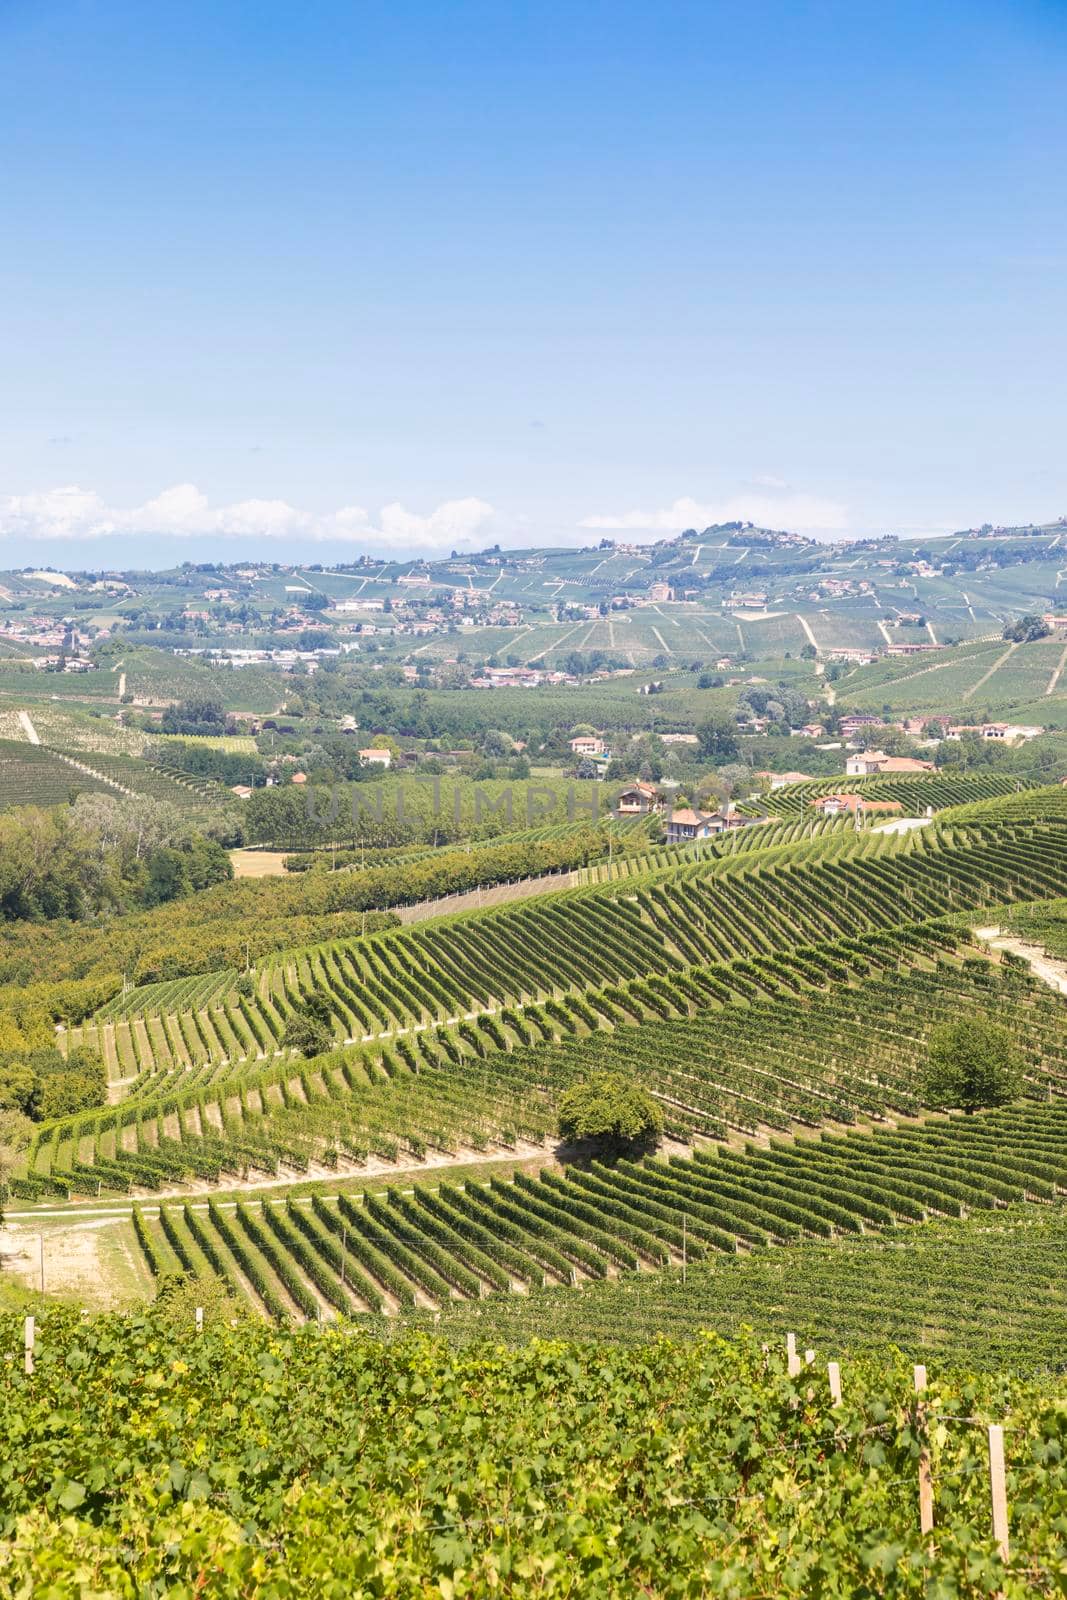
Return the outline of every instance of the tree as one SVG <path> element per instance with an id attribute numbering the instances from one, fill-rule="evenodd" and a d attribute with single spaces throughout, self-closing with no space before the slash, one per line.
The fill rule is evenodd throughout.
<path id="1" fill-rule="evenodd" d="M 286 1026 L 282 1040 L 283 1047 L 296 1050 L 308 1058 L 323 1054 L 331 1048 L 333 1041 L 331 1030 L 327 1023 L 305 1011 L 291 1016 Z"/>
<path id="2" fill-rule="evenodd" d="M 36 1121 L 73 1113 L 104 1104 L 106 1100 L 106 1072 L 98 1056 L 84 1048 L 74 1048 L 66 1058 L 51 1045 L 26 1051 L 6 1052 L 0 1062 L 0 1112 L 21 1114 Z"/>
<path id="3" fill-rule="evenodd" d="M 1051 635 L 1051 628 L 1038 614 L 1026 614 L 1004 628 L 1002 636 L 1004 640 L 1020 643 L 1033 641 Z"/>
<path id="4" fill-rule="evenodd" d="M 930 1035 L 922 1096 L 927 1104 L 940 1108 L 961 1108 L 969 1114 L 980 1108 L 1004 1105 L 1016 1097 L 1021 1087 L 1021 1069 L 1019 1057 L 1011 1037 L 1004 1028 L 981 1015 L 938 1026 Z"/>
<path id="5" fill-rule="evenodd" d="M 302 1009 L 304 1014 L 328 1027 L 331 1025 L 333 1010 L 329 996 L 321 989 L 311 991 L 306 997 Z"/>
<path id="6" fill-rule="evenodd" d="M 736 760 L 740 753 L 736 735 L 736 725 L 730 720 L 724 717 L 709 719 L 699 725 L 696 730 L 700 743 L 700 752 L 703 758 L 716 765 L 722 763 Z"/>
<path id="7" fill-rule="evenodd" d="M 725 792 L 726 798 L 747 794 L 753 786 L 753 774 L 751 769 L 743 763 L 735 762 L 726 764 L 719 768 L 718 778 Z"/>
<path id="8" fill-rule="evenodd" d="M 664 1126 L 663 1114 L 657 1102 L 639 1082 L 620 1072 L 609 1071 L 597 1074 L 565 1091 L 559 1104 L 559 1131 L 562 1138 L 572 1141 L 595 1140 L 609 1150 L 654 1146 Z"/>
<path id="9" fill-rule="evenodd" d="M 186 699 L 166 708 L 161 719 L 161 728 L 164 733 L 193 734 L 213 734 L 224 732 L 226 717 L 221 700 L 207 694 Z"/>
<path id="10" fill-rule="evenodd" d="M 149 863 L 148 879 L 144 896 L 146 906 L 155 906 L 177 898 L 181 898 L 189 892 L 190 886 L 185 861 L 181 853 L 174 849 L 162 848 L 153 853 Z"/>
<path id="11" fill-rule="evenodd" d="M 490 729 L 485 732 L 482 744 L 482 751 L 488 760 L 502 759 L 510 755 L 514 742 L 510 735 L 496 729 Z"/>

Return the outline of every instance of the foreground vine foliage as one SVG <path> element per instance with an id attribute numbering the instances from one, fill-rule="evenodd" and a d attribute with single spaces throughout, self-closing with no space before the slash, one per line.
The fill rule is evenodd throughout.
<path id="1" fill-rule="evenodd" d="M 35 1373 L 22 1372 L 20 1319 L 0 1319 L 0 1595 L 24 1597 L 195 1595 L 374 1597 L 548 1596 L 807 1597 L 1032 1595 L 1067 1592 L 1067 1404 L 1051 1381 L 930 1377 L 927 1424 L 918 1422 L 910 1368 L 891 1355 L 845 1365 L 843 1403 L 834 1407 L 821 1361 L 789 1378 L 782 1353 L 746 1336 L 731 1344 L 715 1336 L 627 1348 L 538 1341 L 516 1350 L 485 1344 L 457 1351 L 418 1333 L 385 1344 L 343 1323 L 281 1331 L 256 1322 L 210 1320 L 201 1336 L 162 1304 L 143 1316 L 86 1318 L 58 1309 L 40 1319 Z M 991 1535 L 983 1420 L 1005 1424 L 1013 1554 L 1005 1568 Z M 937 1517 L 933 1540 L 919 1536 L 916 1468 L 924 1425 L 932 1448 Z"/>

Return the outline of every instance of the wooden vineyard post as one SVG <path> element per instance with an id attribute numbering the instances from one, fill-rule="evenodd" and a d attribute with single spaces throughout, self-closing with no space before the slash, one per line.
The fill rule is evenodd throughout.
<path id="1" fill-rule="evenodd" d="M 1003 1436 L 1003 1426 L 994 1424 L 988 1427 L 988 1445 L 993 1531 L 1001 1560 L 1006 1564 L 1010 1556 L 1008 1513 L 1006 1490 Z"/>
<path id="2" fill-rule="evenodd" d="M 203 1333 L 204 1319 L 204 1308 L 199 1306 L 195 1308 L 195 1330 L 197 1334 Z"/>
<path id="3" fill-rule="evenodd" d="M 923 1534 L 930 1533 L 934 1525 L 934 1513 L 931 1459 L 928 1441 L 926 1437 L 926 1406 L 920 1399 L 917 1406 L 918 1425 L 923 1436 L 919 1457 L 919 1491 L 920 1529 Z M 916 1394 L 921 1396 L 926 1389 L 927 1377 L 925 1366 L 919 1365 L 914 1367 L 914 1386 Z"/>
<path id="4" fill-rule="evenodd" d="M 790 1377 L 797 1376 L 801 1368 L 801 1363 L 796 1346 L 796 1334 L 791 1332 L 786 1335 L 787 1361 L 787 1372 Z"/>
<path id="5" fill-rule="evenodd" d="M 828 1362 L 827 1369 L 831 1399 L 834 1406 L 841 1404 L 842 1394 L 840 1368 L 839 1363 L 835 1361 Z"/>
<path id="6" fill-rule="evenodd" d="M 24 1326 L 24 1368 L 26 1375 L 32 1375 L 34 1371 L 35 1325 L 35 1320 L 33 1316 L 26 1316 Z"/>

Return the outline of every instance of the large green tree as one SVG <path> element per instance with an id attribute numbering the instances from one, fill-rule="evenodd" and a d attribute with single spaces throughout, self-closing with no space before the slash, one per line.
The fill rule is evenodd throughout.
<path id="1" fill-rule="evenodd" d="M 969 1114 L 979 1109 L 999 1106 L 1011 1102 L 1020 1092 L 1022 1081 L 1020 1058 L 1011 1037 L 1004 1028 L 987 1018 L 978 1015 L 935 1027 L 930 1036 L 923 1086 L 923 1098 L 927 1104 L 944 1109 L 962 1109 Z"/>
<path id="2" fill-rule="evenodd" d="M 621 1072 L 602 1072 L 569 1088 L 561 1097 L 559 1109 L 559 1131 L 562 1138 L 572 1141 L 594 1140 L 609 1149 L 654 1145 L 664 1126 L 662 1111 L 658 1103 L 637 1080 Z"/>
<path id="3" fill-rule="evenodd" d="M 712 717 L 697 726 L 696 731 L 699 741 L 700 754 L 705 759 L 716 764 L 733 761 L 738 758 L 740 748 L 738 743 L 736 723 L 727 716 Z"/>

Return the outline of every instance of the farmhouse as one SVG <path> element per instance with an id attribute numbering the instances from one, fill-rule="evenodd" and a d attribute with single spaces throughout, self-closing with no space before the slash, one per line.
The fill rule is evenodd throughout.
<path id="1" fill-rule="evenodd" d="M 846 776 L 862 776 L 888 774 L 915 774 L 935 771 L 933 762 L 906 757 L 892 757 L 880 751 L 863 751 L 849 756 L 846 761 Z"/>
<path id="2" fill-rule="evenodd" d="M 481 675 L 472 681 L 471 687 L 479 688 L 538 687 L 544 678 L 540 670 L 520 667 L 486 667 Z"/>
<path id="3" fill-rule="evenodd" d="M 895 813 L 902 811 L 901 803 L 894 801 L 884 801 L 872 800 L 862 795 L 854 793 L 837 793 L 817 797 L 811 805 L 825 816 L 835 816 L 844 814 Z"/>
<path id="4" fill-rule="evenodd" d="M 853 713 L 841 717 L 839 726 L 842 734 L 847 738 L 858 732 L 874 727 L 885 727 L 884 720 L 879 716 L 868 713 Z"/>
<path id="5" fill-rule="evenodd" d="M 958 740 L 967 734 L 973 734 L 985 741 L 996 741 L 1009 743 L 1028 740 L 1042 735 L 1045 731 L 1042 726 L 1032 725 L 1015 725 L 997 722 L 974 726 L 966 725 L 955 725 L 948 728 L 946 737 L 951 740 Z"/>
<path id="6" fill-rule="evenodd" d="M 684 808 L 670 814 L 667 827 L 667 843 L 685 843 L 710 837 L 723 831 L 726 826 L 726 820 L 719 814 L 705 815 L 688 808 Z"/>
<path id="7" fill-rule="evenodd" d="M 769 784 L 772 793 L 791 784 L 813 781 L 810 775 L 795 771 L 780 773 L 761 773 L 756 776 L 765 777 Z"/>
<path id="8" fill-rule="evenodd" d="M 877 653 L 867 648 L 836 646 L 827 651 L 828 659 L 832 662 L 843 662 L 858 665 L 868 665 L 873 663 L 876 658 Z"/>
<path id="9" fill-rule="evenodd" d="M 391 753 L 388 749 L 374 748 L 365 748 L 358 752 L 361 764 L 366 765 L 376 765 L 387 769 L 391 766 L 392 758 Z"/>
<path id="10" fill-rule="evenodd" d="M 581 757 L 590 757 L 604 755 L 606 746 L 603 738 L 598 735 L 580 735 L 569 739 L 569 747 L 575 755 Z"/>
<path id="11" fill-rule="evenodd" d="M 653 784 L 637 782 L 621 792 L 617 799 L 616 810 L 621 815 L 638 815 L 660 810 L 662 802 L 659 792 Z"/>

